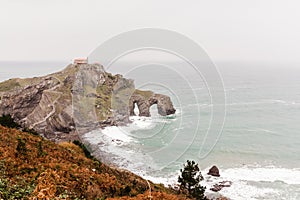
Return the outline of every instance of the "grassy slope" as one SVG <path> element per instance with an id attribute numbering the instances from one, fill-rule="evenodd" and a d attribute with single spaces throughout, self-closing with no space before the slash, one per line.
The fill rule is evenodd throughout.
<path id="1" fill-rule="evenodd" d="M 145 97 L 145 99 L 149 99 L 154 93 L 151 91 L 144 91 L 136 89 L 135 92 L 135 94 L 140 95 Z"/>
<path id="2" fill-rule="evenodd" d="M 86 158 L 81 148 L 71 143 L 63 143 L 59 145 L 46 140 L 38 136 L 12 129 L 7 128 L 0 126 L 0 199 L 43 199 L 47 198 L 52 199 L 106 199 L 104 198 L 114 199 L 118 198 L 125 199 L 148 199 L 148 186 L 146 181 L 139 177 L 127 171 L 112 168 L 95 160 Z M 171 190 L 165 188 L 161 185 L 157 185 L 151 184 L 153 199 L 187 199 L 184 197 L 175 195 Z"/>
<path id="3" fill-rule="evenodd" d="M 46 77 L 44 76 L 42 77 L 24 78 L 14 78 L 1 82 L 0 83 L 0 92 L 6 92 L 15 90 L 15 89 L 24 87 L 24 86 L 36 84 L 40 82 L 42 78 Z"/>
<path id="4" fill-rule="evenodd" d="M 17 79 L 11 79 L 0 83 L 0 92 L 8 91 L 21 86 Z"/>

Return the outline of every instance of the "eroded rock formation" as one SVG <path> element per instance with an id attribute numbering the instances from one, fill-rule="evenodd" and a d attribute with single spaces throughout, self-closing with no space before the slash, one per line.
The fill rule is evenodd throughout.
<path id="1" fill-rule="evenodd" d="M 124 78 L 120 75 L 115 75 L 105 72 L 104 68 L 99 64 L 81 64 L 79 65 L 70 65 L 65 69 L 59 72 L 45 76 L 26 79 L 13 79 L 0 83 L 0 115 L 5 115 L 10 114 L 14 120 L 25 128 L 31 128 L 48 138 L 60 139 L 71 133 L 76 129 L 81 128 L 82 131 L 88 131 L 98 126 L 103 127 L 109 125 L 122 125 L 130 122 L 128 117 L 134 114 L 134 105 L 137 104 L 140 111 L 140 116 L 150 116 L 149 108 L 154 104 L 157 104 L 158 113 L 164 116 L 175 113 L 171 100 L 168 96 L 160 94 L 156 94 L 150 91 L 145 91 L 135 90 L 133 81 Z"/>
<path id="2" fill-rule="evenodd" d="M 157 104 L 158 113 L 163 116 L 174 114 L 176 111 L 173 106 L 171 99 L 168 96 L 160 94 L 156 94 L 150 91 L 144 91 L 136 90 L 133 94 L 130 99 L 130 107 L 129 105 L 130 111 L 130 116 L 137 115 L 133 112 L 136 104 L 139 110 L 139 116 L 144 116 L 149 117 L 150 115 L 150 108 L 152 105 Z"/>

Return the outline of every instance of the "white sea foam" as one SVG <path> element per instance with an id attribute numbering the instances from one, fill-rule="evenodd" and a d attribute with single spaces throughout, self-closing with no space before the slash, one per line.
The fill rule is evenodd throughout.
<path id="1" fill-rule="evenodd" d="M 162 184 L 166 186 L 167 187 L 169 186 L 174 187 L 178 184 L 177 179 L 178 181 L 178 175 L 180 174 L 176 173 L 175 173 L 171 175 L 164 177 L 158 177 L 147 175 L 146 175 L 142 173 L 143 174 L 138 174 L 141 176 L 145 179 L 152 181 L 153 183 Z"/>
<path id="2" fill-rule="evenodd" d="M 208 189 L 218 182 L 225 181 L 232 181 L 232 186 L 223 188 L 219 193 L 227 197 L 238 200 L 251 199 L 249 200 L 266 199 L 298 199 L 295 197 L 300 196 L 299 191 L 295 191 L 291 189 L 291 193 L 289 197 L 284 197 L 287 192 L 286 187 L 293 185 L 300 185 L 300 169 L 292 169 L 269 167 L 253 167 L 246 166 L 238 168 L 231 168 L 220 171 L 221 177 L 212 177 L 205 174 L 205 179 L 204 184 Z M 278 183 L 280 183 L 285 186 L 280 187 Z M 207 169 L 203 171 L 209 171 Z"/>
<path id="3" fill-rule="evenodd" d="M 220 169 L 221 177 L 215 177 L 205 174 L 208 172 L 209 168 L 202 170 L 202 175 L 204 176 L 204 180 L 200 184 L 206 187 L 206 195 L 211 196 L 218 196 L 218 194 L 222 195 L 231 199 L 239 200 L 250 199 L 248 200 L 271 199 L 281 199 L 296 200 L 300 197 L 300 193 L 299 189 L 297 190 L 300 186 L 300 169 L 292 169 L 269 167 L 250 167 L 245 166 L 238 168 Z M 143 175 L 141 172 L 142 177 L 155 183 L 161 183 L 167 186 L 171 185 L 173 187 L 177 185 L 177 178 L 180 173 L 174 173 L 170 175 L 163 177 L 155 177 L 147 175 Z M 223 181 L 231 181 L 232 185 L 229 187 L 224 187 L 220 192 L 216 193 L 209 190 L 213 185 L 217 184 Z"/>
<path id="4" fill-rule="evenodd" d="M 129 170 L 135 172 L 135 173 L 141 171 L 151 170 L 151 166 L 155 165 L 150 163 L 152 163 L 151 158 L 143 153 L 137 146 L 133 145 L 136 141 L 121 129 L 118 127 L 108 127 L 103 130 L 99 129 L 85 134 L 83 137 L 84 141 L 90 144 L 89 146 L 93 149 L 93 155 L 98 156 L 100 155 L 104 161 Z M 147 163 L 144 162 L 147 160 Z"/>
<path id="5" fill-rule="evenodd" d="M 145 171 L 152 171 L 155 167 L 155 163 L 153 163 L 152 158 L 141 151 L 141 145 L 138 140 L 131 132 L 137 130 L 142 129 L 144 130 L 153 128 L 155 120 L 163 120 L 158 118 L 144 117 L 134 116 L 130 117 L 131 123 L 126 126 L 112 126 L 101 129 L 95 130 L 85 134 L 83 138 L 86 142 L 92 145 L 94 155 L 101 155 L 106 161 L 110 163 L 129 170 L 140 175 L 144 174 Z"/>
<path id="6" fill-rule="evenodd" d="M 272 167 L 257 167 L 253 168 L 251 167 L 233 168 L 227 169 L 223 171 L 223 177 L 228 178 L 230 178 L 239 180 L 252 181 L 266 181 L 270 182 L 281 181 L 287 184 L 300 184 L 300 169 L 296 169 L 278 168 L 274 167 L 270 166 Z"/>
<path id="7" fill-rule="evenodd" d="M 133 122 L 125 126 L 118 126 L 120 127 L 114 126 L 106 127 L 102 130 L 101 131 L 103 134 L 110 138 L 114 141 L 129 142 L 134 142 L 134 137 L 132 137 L 131 132 L 137 130 L 144 129 L 142 130 L 148 129 L 152 129 L 155 125 L 155 121 L 159 119 L 156 119 L 156 120 L 150 117 L 131 116 L 130 119 Z"/>
<path id="8" fill-rule="evenodd" d="M 109 137 L 114 140 L 116 141 L 129 142 L 133 140 L 133 139 L 126 134 L 123 130 L 118 127 L 114 126 L 110 126 L 112 127 L 107 127 L 101 131 L 104 134 L 108 137 Z"/>
<path id="9" fill-rule="evenodd" d="M 136 130 L 139 129 L 149 129 L 153 128 L 153 119 L 150 117 L 131 116 L 130 119 L 132 122 L 132 123 L 128 125 L 130 129 Z"/>

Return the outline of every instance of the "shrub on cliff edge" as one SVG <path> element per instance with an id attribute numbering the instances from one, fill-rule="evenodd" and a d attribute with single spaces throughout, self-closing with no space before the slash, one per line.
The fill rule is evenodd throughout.
<path id="1" fill-rule="evenodd" d="M 86 157 L 92 159 L 94 158 L 91 154 L 90 152 L 84 144 L 77 140 L 74 140 L 73 143 L 74 144 L 80 147 L 83 151 Z"/>
<path id="2" fill-rule="evenodd" d="M 10 128 L 18 128 L 20 127 L 13 119 L 10 114 L 6 115 L 2 115 L 0 118 L 0 125 Z"/>

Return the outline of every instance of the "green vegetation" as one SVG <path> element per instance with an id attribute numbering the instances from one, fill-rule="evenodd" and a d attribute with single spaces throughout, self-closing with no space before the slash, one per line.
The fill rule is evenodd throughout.
<path id="1" fill-rule="evenodd" d="M 0 92 L 10 91 L 11 90 L 17 87 L 20 87 L 21 86 L 19 82 L 18 83 L 17 79 L 10 79 L 6 81 L 0 83 Z"/>
<path id="2" fill-rule="evenodd" d="M 178 177 L 178 181 L 180 184 L 180 192 L 181 192 L 190 196 L 198 200 L 207 200 L 207 199 L 204 194 L 206 188 L 200 185 L 200 181 L 204 180 L 203 179 L 203 176 L 202 176 L 198 166 L 194 161 L 187 160 L 187 163 L 183 166 L 185 167 L 179 171 L 181 171 L 181 175 Z"/>
<path id="3" fill-rule="evenodd" d="M 134 93 L 142 96 L 146 98 L 147 99 L 149 99 L 153 94 L 153 92 L 151 91 L 144 91 L 136 89 Z"/>
<path id="4" fill-rule="evenodd" d="M 21 180 L 19 184 L 11 184 L 8 178 L 0 178 L 0 198 L 3 199 L 8 200 L 25 199 L 29 199 L 25 197 L 29 196 L 32 193 L 35 187 L 35 185 L 31 183 L 28 184 Z"/>
<path id="5" fill-rule="evenodd" d="M 0 125 L 6 127 L 11 128 L 15 128 L 19 129 L 22 127 L 17 123 L 15 122 L 13 118 L 12 118 L 10 114 L 6 115 L 2 115 L 0 118 Z M 39 135 L 34 129 L 24 128 L 21 130 L 24 132 L 32 133 L 31 134 L 35 135 Z"/>
<path id="6" fill-rule="evenodd" d="M 21 130 L 24 132 L 30 133 L 30 134 L 38 136 L 39 135 L 34 129 L 24 128 Z"/>
<path id="7" fill-rule="evenodd" d="M 97 89 L 96 87 L 96 92 L 99 97 L 100 98 L 96 98 L 95 102 L 95 106 L 97 111 L 97 115 L 99 120 L 103 120 L 107 119 L 107 117 L 111 115 L 111 102 L 112 88 L 105 84 L 106 85 L 98 85 Z"/>
<path id="8" fill-rule="evenodd" d="M 19 128 L 20 126 L 16 123 L 15 122 L 11 116 L 10 114 L 6 115 L 2 115 L 0 118 L 0 125 L 10 128 Z"/>
<path id="9" fill-rule="evenodd" d="M 17 138 L 18 143 L 17 146 L 16 151 L 17 151 L 16 155 L 17 157 L 22 156 L 27 156 L 27 151 L 26 144 L 25 140 L 21 139 L 22 138 Z"/>
<path id="10" fill-rule="evenodd" d="M 72 65 L 68 65 L 63 71 L 52 74 L 55 77 L 62 82 L 69 76 L 76 75 L 77 71 L 78 73 L 79 68 L 76 66 Z"/>
<path id="11" fill-rule="evenodd" d="M 38 153 L 37 152 L 37 157 L 41 157 L 47 155 L 47 153 L 43 151 L 42 142 L 43 141 L 39 141 L 37 145 Z"/>
<path id="12" fill-rule="evenodd" d="M 83 151 L 86 157 L 92 159 L 94 158 L 91 154 L 87 148 L 84 144 L 77 140 L 73 141 L 74 144 L 80 147 Z"/>

